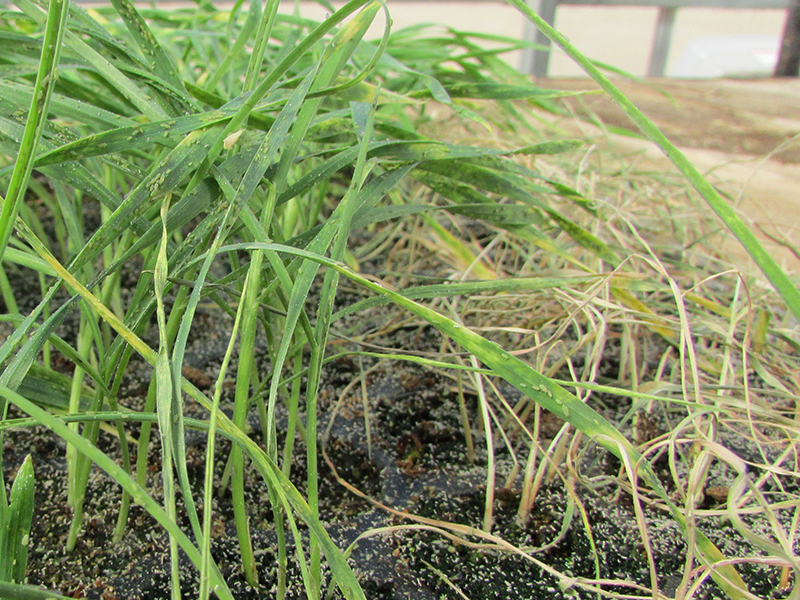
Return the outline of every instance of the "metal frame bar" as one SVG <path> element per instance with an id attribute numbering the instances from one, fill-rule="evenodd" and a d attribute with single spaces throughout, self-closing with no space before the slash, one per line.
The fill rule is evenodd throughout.
<path id="1" fill-rule="evenodd" d="M 659 77 L 664 75 L 675 18 L 678 9 L 687 7 L 698 8 L 751 9 L 787 9 L 791 0 L 527 0 L 529 6 L 549 24 L 554 24 L 557 5 L 604 6 L 653 6 L 659 8 L 648 71 L 648 76 Z M 547 77 L 551 41 L 529 22 L 525 23 L 524 40 L 536 44 L 539 48 L 527 48 L 523 50 L 519 71 L 539 77 Z"/>

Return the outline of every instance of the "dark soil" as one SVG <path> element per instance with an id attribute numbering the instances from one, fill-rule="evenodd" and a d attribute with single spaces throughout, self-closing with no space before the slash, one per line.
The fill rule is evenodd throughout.
<path id="1" fill-rule="evenodd" d="M 436 520 L 480 527 L 484 512 L 486 454 L 476 428 L 476 462 L 468 462 L 454 384 L 436 371 L 390 362 L 369 375 L 367 390 L 370 404 L 371 446 L 368 450 L 360 394 L 343 399 L 325 447 L 340 476 L 371 498 L 393 508 Z M 44 429 L 33 428 L 8 432 L 3 449 L 7 482 L 26 454 L 33 453 L 37 482 L 36 507 L 28 574 L 29 581 L 77 598 L 161 599 L 169 597 L 168 542 L 164 533 L 140 507 L 132 507 L 124 541 L 111 543 L 121 493 L 117 485 L 96 468 L 91 474 L 84 527 L 75 551 L 68 554 L 64 549 L 71 516 L 66 500 L 65 445 Z M 570 577 L 605 578 L 650 585 L 649 568 L 630 497 L 614 483 L 621 467 L 617 460 L 585 442 L 581 474 L 593 487 L 576 486 L 594 541 L 594 550 L 578 510 L 565 526 L 570 499 L 558 478 L 540 490 L 529 522 L 521 526 L 516 516 L 520 495 L 520 476 L 506 487 L 503 483 L 513 465 L 510 453 L 498 438 L 494 534 L 522 549 L 548 548 L 530 556 Z M 456 597 L 456 587 L 471 599 L 578 597 L 587 594 L 544 571 L 536 564 L 511 553 L 468 547 L 429 530 L 399 529 L 361 541 L 349 559 L 369 599 Z M 237 598 L 273 598 L 276 583 L 276 537 L 265 485 L 251 470 L 246 483 L 254 545 L 259 566 L 260 589 L 251 589 L 240 575 L 235 531 L 229 494 L 215 496 L 213 554 Z M 343 548 L 368 529 L 410 523 L 345 490 L 325 464 L 320 482 L 322 518 L 334 540 Z M 662 591 L 673 596 L 683 568 L 686 547 L 678 527 L 666 514 L 650 507 L 646 511 Z M 359 373 L 356 362 L 345 358 L 326 366 L 320 431 L 327 426 L 341 391 Z M 208 327 L 208 337 L 196 336 L 188 356 L 193 376 L 200 382 L 216 375 L 224 339 Z M 757 553 L 723 518 L 706 518 L 700 527 L 730 557 Z M 396 330 L 391 341 L 399 348 L 436 349 L 441 341 L 438 333 L 424 326 Z M 779 574 L 776 568 L 744 566 L 740 569 L 755 595 L 775 598 Z M 187 431 L 189 471 L 201 497 L 205 436 Z M 123 402 L 140 406 L 151 368 L 134 362 Z M 152 464 L 148 487 L 160 499 L 159 449 L 155 441 L 149 450 Z M 608 406 L 597 405 L 611 420 L 620 421 L 631 407 L 617 398 Z M 185 595 L 196 594 L 197 573 L 187 560 L 183 566 Z M 541 442 L 546 445 L 562 423 L 556 416 L 545 417 Z M 289 598 L 305 597 L 298 568 L 291 567 Z M 669 414 L 647 415 L 651 436 L 668 427 Z M 710 477 L 723 492 L 733 476 L 717 463 Z M 116 439 L 104 432 L 98 445 L 112 456 L 119 456 Z M 300 456 L 291 474 L 302 492 L 306 466 Z M 704 583 L 697 598 L 723 598 L 713 583 Z M 665 459 L 657 462 L 667 486 L 672 485 Z M 256 412 L 250 416 L 254 439 L 260 439 Z M 500 388 L 512 404 L 519 397 L 513 389 Z M 475 398 L 471 398 L 470 417 L 477 424 Z M 220 440 L 219 457 L 227 456 L 228 446 Z M 525 456 L 521 439 L 513 441 L 520 456 Z M 718 500 L 709 495 L 705 507 L 718 507 Z M 739 452 L 755 452 L 744 443 Z M 380 316 L 365 315 L 365 324 Z M 648 435 L 640 423 L 637 435 Z M 612 591 L 631 593 L 619 585 Z"/>

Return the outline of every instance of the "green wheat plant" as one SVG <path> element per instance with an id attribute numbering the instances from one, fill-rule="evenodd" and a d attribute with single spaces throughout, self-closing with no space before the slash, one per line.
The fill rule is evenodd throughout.
<path id="1" fill-rule="evenodd" d="M 0 176 L 4 192 L 0 224 L 0 285 L 8 333 L 0 347 L 0 436 L 39 425 L 64 443 L 70 524 L 63 550 L 78 553 L 92 499 L 90 480 L 98 468 L 120 488 L 111 545 L 131 536 L 133 508 L 151 516 L 168 536 L 170 597 L 237 598 L 226 572 L 240 573 L 250 588 L 282 598 L 302 592 L 288 580 L 297 571 L 306 597 L 365 598 L 357 568 L 326 527 L 321 490 L 328 433 L 320 416 L 328 402 L 325 369 L 337 360 L 394 361 L 438 371 L 457 382 L 464 440 L 474 460 L 473 434 L 482 436 L 487 466 L 482 520 L 478 526 L 402 516 L 467 545 L 471 538 L 539 565 L 566 586 L 606 594 L 597 557 L 594 579 L 579 579 L 554 570 L 494 533 L 497 447 L 504 445 L 523 467 L 518 522 L 528 520 L 538 488 L 573 460 L 582 439 L 619 459 L 622 485 L 630 489 L 644 536 L 643 489 L 680 526 L 698 563 L 730 598 L 751 597 L 735 565 L 698 529 L 684 502 L 669 491 L 648 453 L 586 399 L 594 391 L 646 405 L 669 403 L 705 420 L 721 411 L 681 388 L 666 401 L 659 393 L 599 383 L 592 377 L 558 381 L 558 366 L 573 366 L 569 352 L 555 368 L 519 353 L 512 335 L 552 321 L 533 315 L 523 325 L 485 325 L 463 306 L 489 300 L 508 303 L 512 315 L 531 314 L 539 293 L 584 298 L 558 332 L 589 304 L 622 313 L 627 347 L 635 347 L 631 322 L 669 348 L 685 352 L 687 326 L 665 309 L 673 281 L 661 271 L 644 280 L 630 246 L 605 233 L 607 215 L 590 195 L 542 166 L 578 152 L 585 142 L 555 134 L 529 117 L 536 111 L 558 112 L 561 93 L 535 87 L 498 57 L 525 45 L 518 41 L 426 26 L 393 32 L 388 8 L 378 0 L 351 0 L 319 22 L 280 12 L 278 0 L 238 2 L 224 12 L 207 3 L 172 11 L 135 7 L 127 0 L 87 10 L 71 3 L 18 1 L 0 8 Z M 0 507 L 0 597 L 55 597 L 24 583 L 34 498 L 31 459 L 26 458 Z M 349 319 L 375 309 L 437 329 L 444 341 L 437 357 L 372 344 L 366 336 L 348 350 L 339 350 L 352 333 Z M 796 290 L 725 210 L 718 195 L 638 116 L 755 256 L 794 314 Z M 207 312 L 226 324 L 215 376 L 201 386 L 192 375 L 191 348 Z M 262 567 L 248 486 L 255 476 L 266 491 L 260 502 L 273 512 L 275 576 Z M 234 567 L 214 552 L 215 505 L 229 501 L 238 554 Z M 509 138 L 484 144 L 450 138 L 442 124 L 450 118 L 469 131 L 500 132 Z M 394 260 L 394 251 L 408 255 L 411 275 L 365 272 L 372 259 Z M 542 410 L 560 419 L 564 429 L 545 452 L 536 435 Z M 787 540 L 771 545 L 734 518 L 743 535 L 787 562 L 795 561 Z M 733 318 L 729 307 L 693 288 L 684 297 L 722 318 Z M 591 543 L 591 527 L 576 494 L 571 496 L 564 532 L 580 520 Z M 202 478 L 190 472 L 189 438 L 203 437 Z M 483 247 L 460 230 L 462 223 L 478 223 L 493 236 Z M 147 380 L 133 405 L 123 390 L 138 368 Z M 432 246 L 440 262 L 414 270 L 414 262 Z M 520 392 L 514 407 L 502 397 L 501 381 Z M 370 445 L 366 374 L 359 382 Z M 344 306 L 339 291 L 354 288 L 364 298 Z M 186 580 L 181 556 L 199 573 L 196 587 Z M 701 485 L 705 474 L 698 459 L 693 485 Z M 742 498 L 748 491 L 743 478 L 733 488 Z M 463 397 L 478 398 L 473 416 Z M 378 39 L 365 38 L 377 23 Z"/>
<path id="2" fill-rule="evenodd" d="M 34 491 L 35 481 L 32 460 L 29 454 L 25 459 L 15 477 L 10 496 L 6 497 L 4 489 L 0 500 L 0 546 L 3 550 L 0 565 L 0 581 L 15 583 L 24 583 L 27 563 L 28 546 L 34 507 Z"/>

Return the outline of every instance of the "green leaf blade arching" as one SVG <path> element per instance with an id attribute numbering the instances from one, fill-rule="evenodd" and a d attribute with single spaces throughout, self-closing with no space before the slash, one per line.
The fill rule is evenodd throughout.
<path id="1" fill-rule="evenodd" d="M 68 600 L 68 598 L 50 591 L 42 589 L 29 585 L 17 584 L 0 581 L 0 596 L 5 600 Z"/>
<path id="2" fill-rule="evenodd" d="M 661 483 L 649 462 L 608 420 L 568 391 L 494 343 L 463 326 L 427 307 L 417 303 L 362 276 L 346 265 L 310 252 L 276 244 L 250 244 L 237 247 L 249 246 L 299 256 L 336 270 L 358 284 L 383 296 L 429 323 L 456 342 L 499 376 L 503 378 L 530 399 L 582 431 L 595 442 L 634 468 L 639 476 L 666 505 L 677 522 L 685 531 L 686 519 Z M 703 533 L 695 530 L 694 534 L 699 556 L 705 563 L 715 565 L 715 581 L 733 598 L 744 597 L 747 587 L 734 567 L 728 564 L 716 565 L 726 558 Z"/>

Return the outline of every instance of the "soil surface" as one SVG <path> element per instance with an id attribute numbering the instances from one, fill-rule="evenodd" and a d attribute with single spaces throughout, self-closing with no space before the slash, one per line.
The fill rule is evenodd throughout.
<path id="1" fill-rule="evenodd" d="M 622 469 L 619 461 L 589 442 L 574 459 L 582 482 L 571 480 L 572 495 L 559 477 L 543 481 L 527 523 L 518 521 L 521 480 L 508 447 L 497 442 L 492 535 L 529 553 L 531 561 L 472 536 L 447 537 L 449 524 L 481 528 L 485 510 L 487 457 L 484 437 L 475 430 L 475 459 L 468 458 L 460 420 L 456 384 L 434 370 L 391 362 L 374 366 L 365 381 L 369 407 L 369 438 L 360 394 L 341 391 L 360 374 L 357 362 L 346 359 L 330 363 L 323 373 L 320 427 L 329 464 L 322 464 L 320 481 L 321 519 L 338 547 L 345 548 L 360 535 L 378 528 L 396 528 L 360 541 L 349 559 L 369 600 L 431 600 L 460 597 L 453 586 L 472 599 L 525 599 L 582 598 L 588 593 L 570 585 L 570 577 L 615 579 L 626 584 L 605 589 L 630 594 L 629 585 L 651 586 L 648 555 L 642 542 L 632 497 L 613 483 Z M 66 445 L 42 428 L 9 431 L 4 445 L 9 478 L 26 453 L 33 452 L 37 481 L 36 509 L 28 567 L 28 580 L 71 597 L 101 600 L 161 600 L 169 597 L 169 544 L 164 531 L 139 507 L 133 505 L 123 541 L 111 542 L 120 500 L 120 488 L 96 467 L 91 471 L 83 529 L 73 552 L 64 550 L 72 516 L 66 498 Z M 215 494 L 211 551 L 237 600 L 274 598 L 276 586 L 276 532 L 264 482 L 250 469 L 246 478 L 247 505 L 260 581 L 259 589 L 250 588 L 241 575 L 230 494 Z M 687 548 L 677 522 L 659 508 L 643 506 L 661 592 L 673 597 L 679 585 Z M 757 552 L 724 518 L 724 502 L 735 473 L 718 461 L 712 466 L 700 508 L 720 517 L 703 519 L 699 527 L 726 556 L 746 556 Z M 600 394 L 590 404 L 622 429 L 627 438 L 645 442 L 668 432 L 681 416 L 665 410 L 631 416 L 631 402 Z M 739 568 L 753 593 L 762 598 L 781 598 L 778 569 L 746 563 Z M 404 328 L 374 342 L 434 351 L 441 342 L 438 332 L 425 326 Z M 206 434 L 187 431 L 188 466 L 197 502 L 201 500 Z M 759 462 L 758 449 L 736 432 L 725 432 L 718 440 L 747 461 Z M 142 383 L 152 375 L 148 365 L 137 362 L 126 388 L 132 396 L 119 399 L 124 405 L 139 406 Z M 150 463 L 147 489 L 161 503 L 160 445 L 154 440 L 149 447 Z M 192 355 L 193 368 L 214 379 L 220 364 L 211 343 L 211 351 Z M 547 412 L 540 421 L 540 444 L 546 448 L 565 423 Z M 183 596 L 197 596 L 198 572 L 186 559 L 182 561 Z M 298 565 L 290 561 L 287 598 L 306 598 Z M 653 463 L 664 484 L 676 495 L 665 455 Z M 117 440 L 103 432 L 98 446 L 120 461 Z M 702 585 L 695 597 L 706 600 L 726 598 L 711 582 Z M 292 478 L 302 492 L 306 464 L 300 456 L 293 463 Z M 600 377 L 613 375 L 618 367 L 613 343 Z M 377 506 L 342 487 L 330 465 L 343 480 L 382 505 Z M 764 490 L 783 497 L 796 491 L 796 483 L 788 477 L 782 488 Z M 518 391 L 505 385 L 499 390 L 511 405 L 522 400 Z M 466 410 L 474 424 L 478 414 L 476 397 L 468 394 Z M 262 444 L 256 411 L 249 416 L 253 439 Z M 228 456 L 231 445 L 219 440 L 218 457 Z M 186 413 L 200 417 L 202 412 L 189 401 Z M 523 439 L 510 439 L 522 459 Z M 224 458 L 217 461 L 217 482 L 223 476 Z M 384 316 L 378 312 L 363 317 L 366 323 Z M 181 524 L 186 532 L 191 528 L 184 512 Z M 286 415 L 279 416 L 279 431 L 285 429 Z M 196 341 L 195 350 L 209 341 L 201 336 Z M 768 455 L 775 460 L 778 447 Z"/>
<path id="2" fill-rule="evenodd" d="M 787 79 L 689 81 L 662 79 L 642 81 L 614 80 L 615 85 L 678 146 L 700 171 L 708 174 L 712 182 L 728 193 L 746 221 L 753 224 L 772 253 L 788 270 L 797 271 L 800 267 L 797 254 L 786 246 L 800 247 L 800 138 L 800 118 L 796 109 L 800 104 L 800 79 Z M 619 150 L 636 153 L 638 167 L 653 169 L 675 168 L 654 144 L 613 133 L 614 126 L 639 132 L 622 110 L 593 81 L 585 79 L 543 79 L 538 81 L 539 86 L 567 90 L 592 90 L 596 92 L 565 100 L 566 104 L 578 114 L 597 120 L 610 130 L 604 130 L 585 125 L 581 131 Z M 730 247 L 738 260 L 749 260 L 736 243 Z M 565 127 L 573 128 L 574 122 L 560 121 Z"/>

